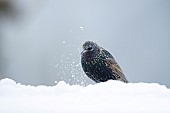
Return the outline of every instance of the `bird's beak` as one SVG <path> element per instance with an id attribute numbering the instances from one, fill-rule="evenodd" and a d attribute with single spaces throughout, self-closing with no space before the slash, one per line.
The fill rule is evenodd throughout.
<path id="1" fill-rule="evenodd" d="M 84 50 L 80 53 L 82 54 L 88 51 L 86 50 Z"/>

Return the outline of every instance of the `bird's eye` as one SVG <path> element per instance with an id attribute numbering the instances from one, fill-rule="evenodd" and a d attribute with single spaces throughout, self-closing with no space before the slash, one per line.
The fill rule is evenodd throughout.
<path id="1" fill-rule="evenodd" d="M 92 50 L 92 47 L 90 47 L 86 49 L 91 50 Z"/>

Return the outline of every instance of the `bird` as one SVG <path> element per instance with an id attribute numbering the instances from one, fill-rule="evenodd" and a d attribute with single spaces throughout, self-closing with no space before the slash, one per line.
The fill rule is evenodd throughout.
<path id="1" fill-rule="evenodd" d="M 97 45 L 98 44 L 92 41 L 87 41 L 82 45 L 83 51 L 81 53 L 81 64 L 84 71 L 87 76 L 91 79 L 97 83 L 109 81 L 107 80 L 118 80 L 123 82 L 128 83 L 128 81 L 123 73 L 122 69 L 120 67 L 114 58 L 108 51 L 101 47 Z"/>

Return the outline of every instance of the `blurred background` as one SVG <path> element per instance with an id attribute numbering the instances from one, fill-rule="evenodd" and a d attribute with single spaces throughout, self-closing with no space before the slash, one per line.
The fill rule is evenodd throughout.
<path id="1" fill-rule="evenodd" d="M 77 84 L 84 85 L 95 83 L 85 75 L 81 67 L 80 60 L 82 48 L 82 45 L 85 41 L 90 40 L 97 42 L 101 46 L 109 51 L 115 58 L 123 70 L 128 80 L 133 83 L 140 82 L 145 82 L 149 83 L 156 82 L 170 87 L 170 27 L 170 0 L 90 0 L 35 0 L 0 0 L 0 79 L 7 78 L 13 79 L 18 83 L 33 85 L 54 85 L 63 80 L 69 84 Z"/>

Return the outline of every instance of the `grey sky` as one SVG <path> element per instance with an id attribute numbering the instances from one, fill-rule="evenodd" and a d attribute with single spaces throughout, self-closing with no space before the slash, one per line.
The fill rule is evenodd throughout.
<path id="1" fill-rule="evenodd" d="M 80 54 L 82 44 L 87 40 L 92 40 L 97 42 L 101 46 L 109 51 L 115 58 L 123 70 L 127 78 L 131 82 L 156 82 L 170 87 L 170 51 L 169 53 L 170 45 L 170 2 L 166 0 L 119 0 L 61 0 L 63 1 L 51 0 L 38 2 L 33 0 L 24 0 L 26 1 L 18 0 L 18 6 L 21 11 L 20 14 L 20 19 L 15 22 L 8 20 L 0 20 L 4 23 L 1 27 L 1 32 L 2 36 L 0 40 L 3 44 L 1 51 L 3 57 L 0 57 L 2 64 L 7 68 L 3 69 L 1 65 L 1 78 L 8 77 L 13 79 L 21 83 L 35 85 L 40 84 L 53 85 L 55 81 L 64 80 L 71 84 L 79 84 L 83 81 L 87 83 L 92 83 L 92 81 L 85 76 L 81 68 L 80 61 Z"/>

